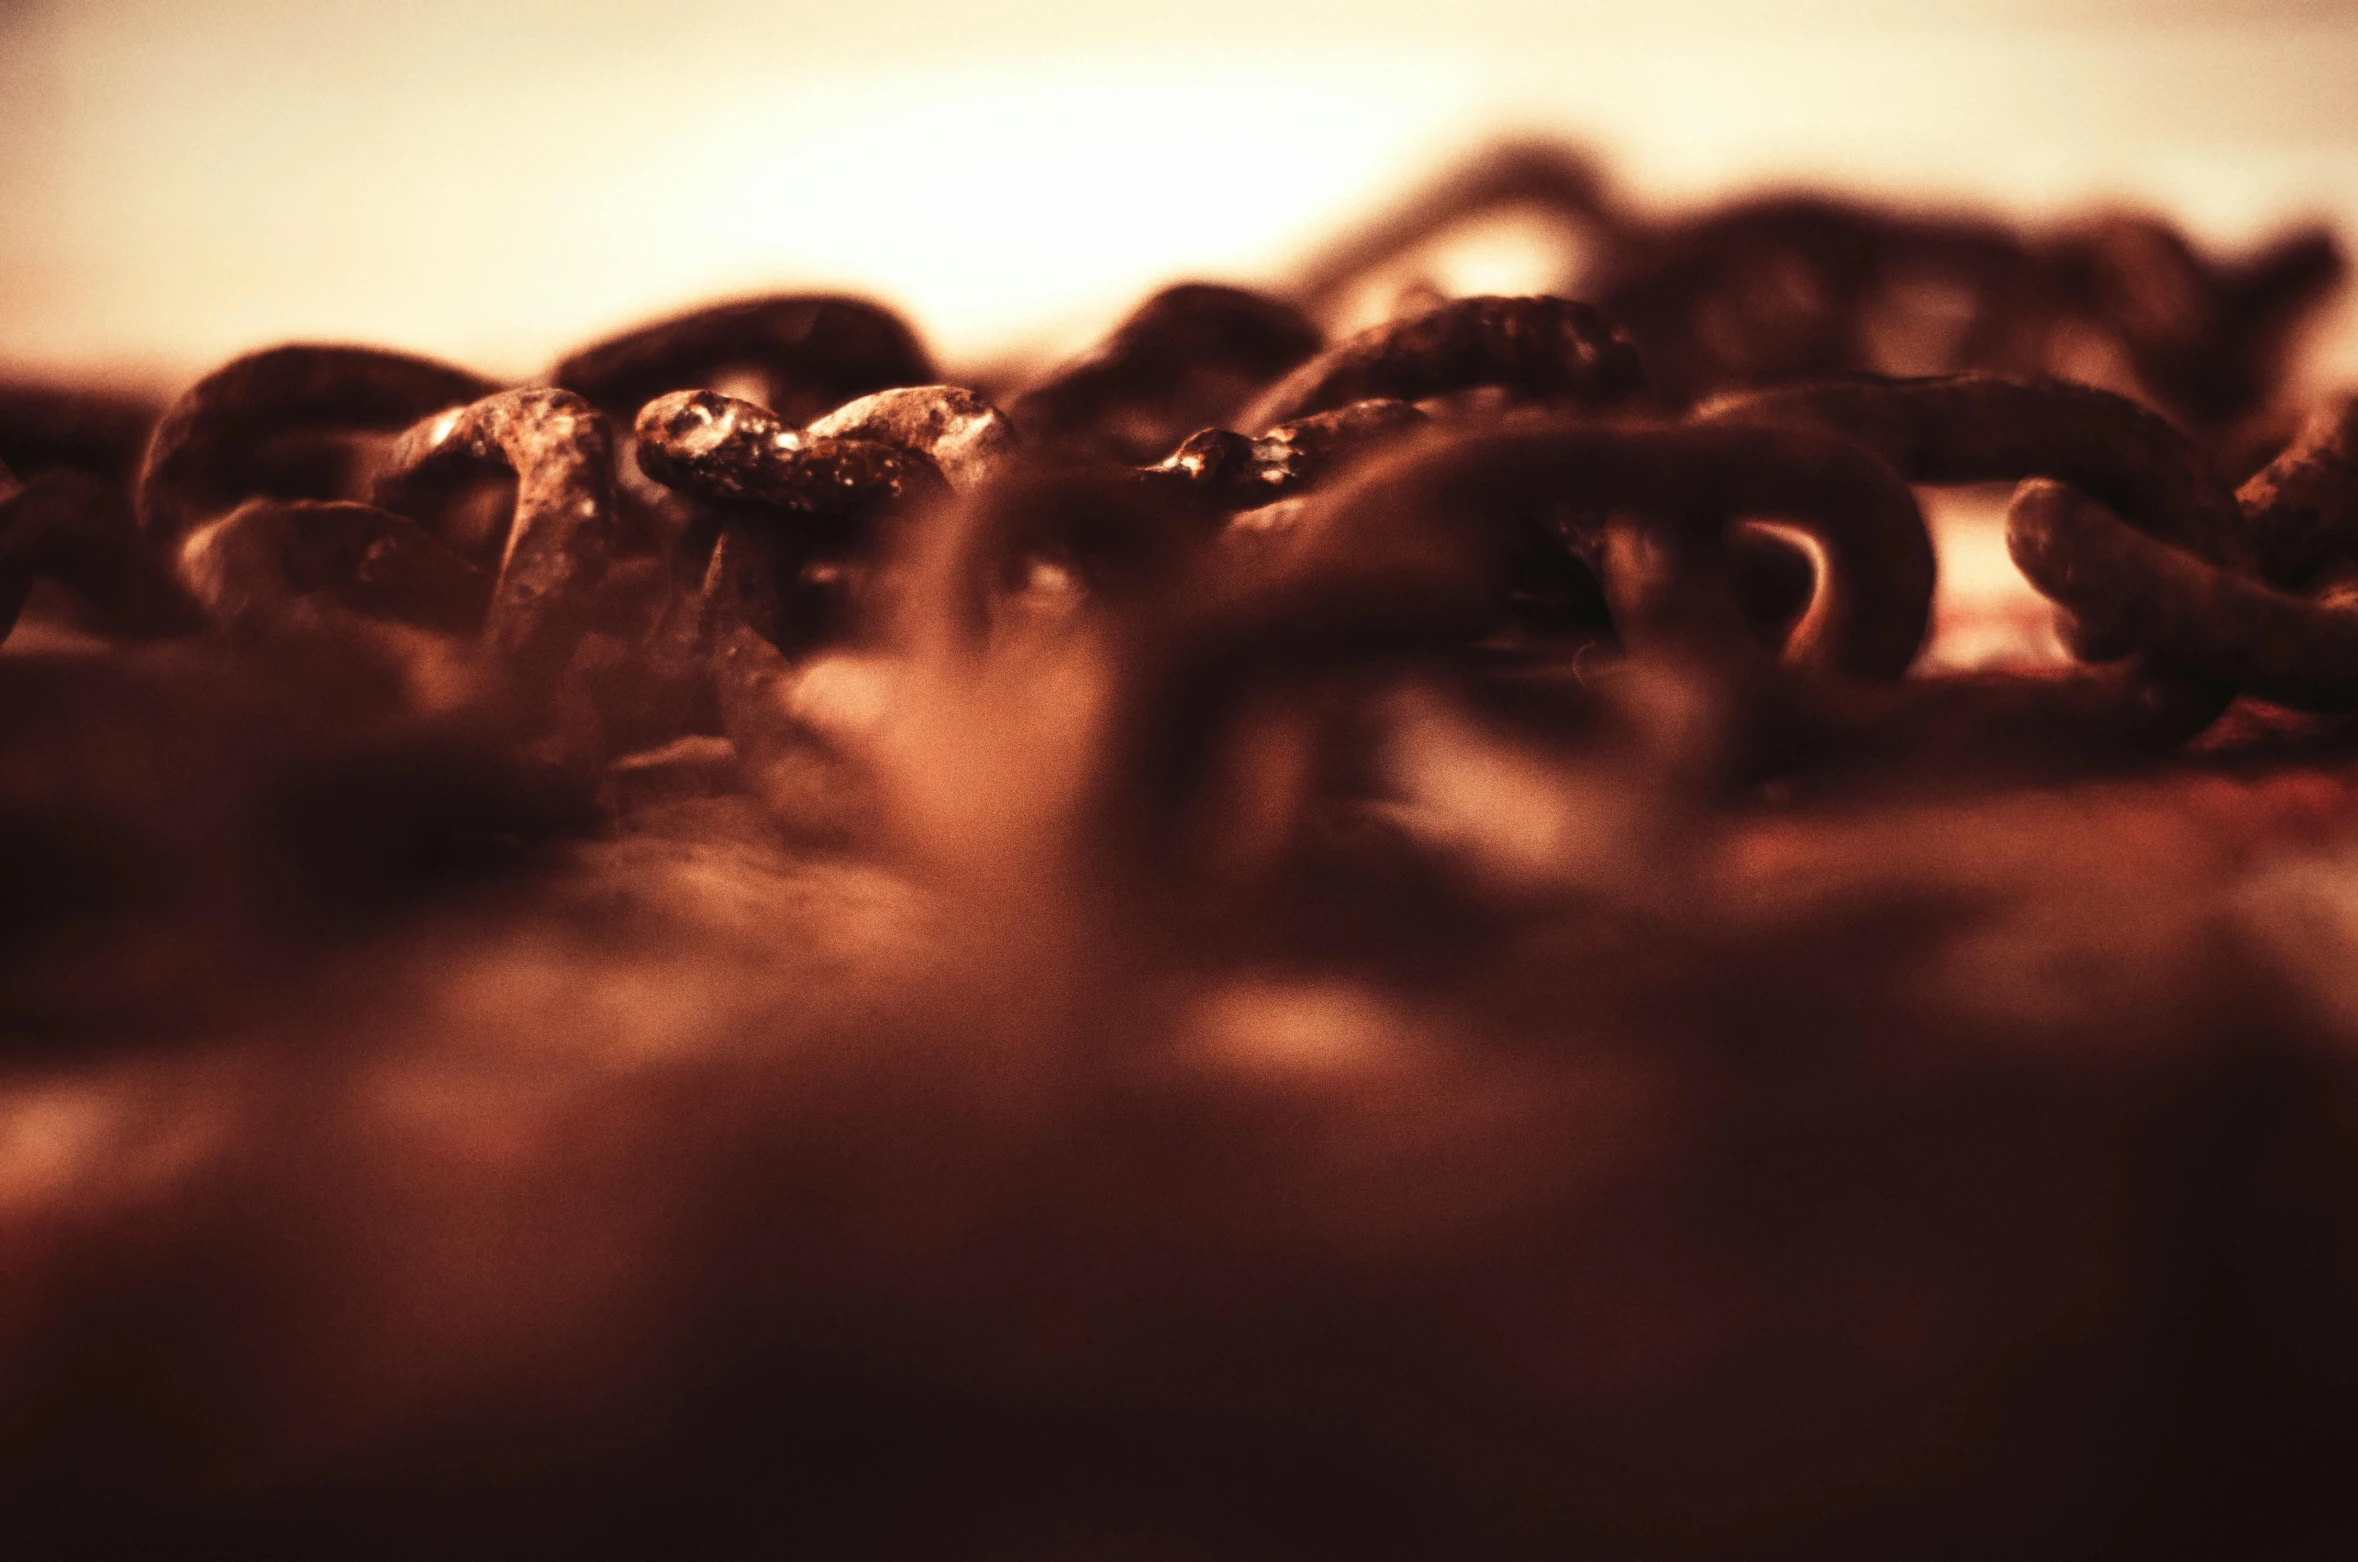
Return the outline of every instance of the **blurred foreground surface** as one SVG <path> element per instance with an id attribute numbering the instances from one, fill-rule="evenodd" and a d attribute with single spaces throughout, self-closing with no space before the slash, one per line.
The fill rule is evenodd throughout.
<path id="1" fill-rule="evenodd" d="M 282 807 L 283 778 L 222 761 L 217 667 L 144 669 L 174 713 L 129 736 L 103 692 L 78 707 L 94 743 L 143 758 L 98 804 L 140 903 L 40 907 L 0 1104 L 0 1350 L 9 1505 L 30 1555 L 721 1556 L 772 1545 L 833 1555 L 1544 1556 L 1578 1545 L 1639 1554 L 2332 1556 L 2349 1537 L 2341 1419 L 2358 1370 L 2346 1321 L 2358 1286 L 2357 868 L 2348 756 L 1977 796 L 1702 818 L 1652 818 L 1643 799 L 1575 793 L 1518 871 L 1553 887 L 1540 909 L 1472 921 L 1412 886 L 1327 956 L 1176 953 L 1162 911 L 1113 885 L 1064 882 L 1023 850 L 923 876 L 794 850 L 749 799 L 696 796 L 637 807 L 598 842 L 509 851 L 470 884 L 361 856 L 257 892 L 274 835 L 156 842 L 155 833 Z M 158 889 L 143 867 L 176 846 L 204 878 Z"/>

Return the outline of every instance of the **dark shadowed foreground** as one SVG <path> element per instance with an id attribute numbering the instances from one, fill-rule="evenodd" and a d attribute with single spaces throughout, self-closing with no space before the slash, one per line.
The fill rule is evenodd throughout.
<path id="1" fill-rule="evenodd" d="M 1570 1542 L 1653 1555 L 2325 1555 L 2348 1536 L 2341 1424 L 2358 1371 L 2352 861 L 2344 760 L 2249 772 L 2222 761 L 2152 778 L 1665 818 L 1433 721 L 1427 734 L 1520 831 L 1473 847 L 1511 897 L 1401 883 L 1343 934 L 1168 937 L 1167 907 L 1099 877 L 1055 873 L 1048 798 L 983 738 L 943 765 L 994 805 L 946 810 L 955 846 L 901 870 L 788 847 L 749 800 L 685 790 L 628 805 L 596 840 L 529 841 L 560 808 L 458 734 L 404 735 L 405 784 L 360 796 L 322 779 L 370 741 L 268 748 L 304 690 L 173 654 L 111 672 L 72 652 L 7 659 L 16 700 L 74 681 L 79 728 L 45 733 L 44 761 L 114 778 L 59 803 L 54 863 L 11 864 L 28 901 L 67 858 L 91 899 L 45 948 L 12 942 L 0 1135 L 7 1506 L 62 1553 L 415 1556 L 864 1555 L 1560 1555 Z M 265 847 L 358 806 L 388 826 L 376 859 L 273 864 Z M 458 830 L 498 840 L 457 876 L 417 846 Z M 125 901 L 89 868 L 117 856 Z"/>

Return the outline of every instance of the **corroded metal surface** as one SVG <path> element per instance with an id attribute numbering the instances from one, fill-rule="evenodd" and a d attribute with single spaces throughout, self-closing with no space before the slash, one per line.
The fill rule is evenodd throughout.
<path id="1" fill-rule="evenodd" d="M 637 419 L 638 458 L 643 471 L 667 484 L 715 500 L 752 503 L 811 517 L 839 517 L 880 502 L 898 501 L 943 485 L 938 468 L 921 450 L 864 438 L 833 437 L 796 430 L 760 406 L 707 391 L 684 391 L 659 397 L 642 408 Z"/>
<path id="2" fill-rule="evenodd" d="M 382 507 L 403 512 L 437 472 L 459 465 L 510 469 L 518 479 L 512 517 L 506 530 L 486 631 L 494 647 L 545 677 L 561 666 L 591 613 L 589 598 L 606 573 L 615 524 L 612 438 L 604 417 L 571 391 L 526 389 L 500 393 L 421 422 L 400 437 L 384 460 L 374 495 Z"/>
<path id="3" fill-rule="evenodd" d="M 865 440 L 919 453 L 930 459 L 954 488 L 966 489 L 986 480 L 1014 457 L 1022 442 L 1011 420 L 975 392 L 955 385 L 908 387 L 882 391 L 853 400 L 809 424 L 809 437 Z"/>
<path id="4" fill-rule="evenodd" d="M 1221 428 L 1190 435 L 1168 458 L 1146 470 L 1150 477 L 1174 482 L 1218 508 L 1236 512 L 1300 496 L 1356 462 L 1426 427 L 1430 420 L 1411 403 L 1372 398 L 1283 423 L 1254 439 Z"/>

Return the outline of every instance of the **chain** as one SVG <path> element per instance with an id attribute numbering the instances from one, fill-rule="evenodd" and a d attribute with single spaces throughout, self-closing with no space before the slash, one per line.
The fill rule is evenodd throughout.
<path id="1" fill-rule="evenodd" d="M 2284 335 L 2339 274 L 2338 251 L 2311 233 L 2229 266 L 2150 219 L 2112 219 L 2043 238 L 1819 200 L 1750 201 L 1666 223 L 1633 217 L 1570 165 L 1521 149 L 1330 254 L 1286 299 L 1195 283 L 1157 293 L 1090 352 L 1023 384 L 943 385 L 912 329 L 860 299 L 792 295 L 739 301 L 646 326 L 560 360 L 542 387 L 502 388 L 453 366 L 370 348 L 294 345 L 237 359 L 156 414 L 134 471 L 121 434 L 128 402 L 22 389 L 0 397 L 0 442 L 36 471 L 0 496 L 0 604 L 12 622 L 37 577 L 59 581 L 105 633 L 294 641 L 368 619 L 458 638 L 567 730 L 560 748 L 583 764 L 719 727 L 757 773 L 815 745 L 843 785 L 858 743 L 809 712 L 808 669 L 841 654 L 986 656 L 1011 625 L 1094 625 L 1127 680 L 1108 769 L 1142 796 L 1199 773 L 1254 690 L 1374 674 L 1450 680 L 1477 703 L 1551 665 L 1578 669 L 1546 685 L 1565 716 L 1618 697 L 1620 665 L 1706 669 L 1744 736 L 1724 744 L 1726 785 L 1840 770 L 1870 756 L 1993 754 L 2036 769 L 2124 761 L 2185 745 L 2238 696 L 2323 713 L 2358 710 L 2358 403 L 2337 402 L 2252 457 L 2251 418 L 2277 395 Z M 1916 488 L 2012 482 L 2006 540 L 2026 579 L 2060 608 L 2075 666 L 2013 673 L 1910 674 L 1927 634 L 1935 561 Z M 1329 344 L 1314 315 L 1453 220 L 1533 202 L 1589 232 L 1596 303 L 1550 297 L 1449 299 Z M 1950 287 L 1953 375 L 1867 373 L 1874 319 L 1901 284 Z M 2034 372 L 2065 317 L 2103 323 L 2148 398 Z M 1769 354 L 1747 307 L 1782 287 L 1788 348 Z"/>

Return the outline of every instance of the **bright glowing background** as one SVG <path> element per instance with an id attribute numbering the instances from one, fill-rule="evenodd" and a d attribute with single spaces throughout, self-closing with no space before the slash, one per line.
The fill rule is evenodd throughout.
<path id="1" fill-rule="evenodd" d="M 720 0 L 676 7 L 603 0 L 425 0 L 366 5 L 279 0 L 0 0 L 0 362 L 179 379 L 245 348 L 292 337 L 367 339 L 442 354 L 498 374 L 530 374 L 567 346 L 643 315 L 729 291 L 812 284 L 857 287 L 906 308 L 948 359 L 1084 335 L 1152 284 L 1182 273 L 1270 279 L 1324 235 L 1497 128 L 1556 128 L 1589 138 L 1640 196 L 1676 203 L 1744 181 L 1810 179 L 2049 215 L 2095 198 L 2152 201 L 2217 242 L 2245 241 L 2295 216 L 2327 214 L 2358 235 L 2358 20 L 2330 8 L 2252 0 L 2224 7 L 1955 0 L 1928 9 L 1838 0 L 1772 8 L 1683 0 L 1623 8 L 1517 0 L 1269 6 L 1207 0 L 1170 13 L 1031 0 L 1003 12 L 885 0 L 826 8 Z M 2328 367 L 2358 375 L 2346 330 Z"/>

